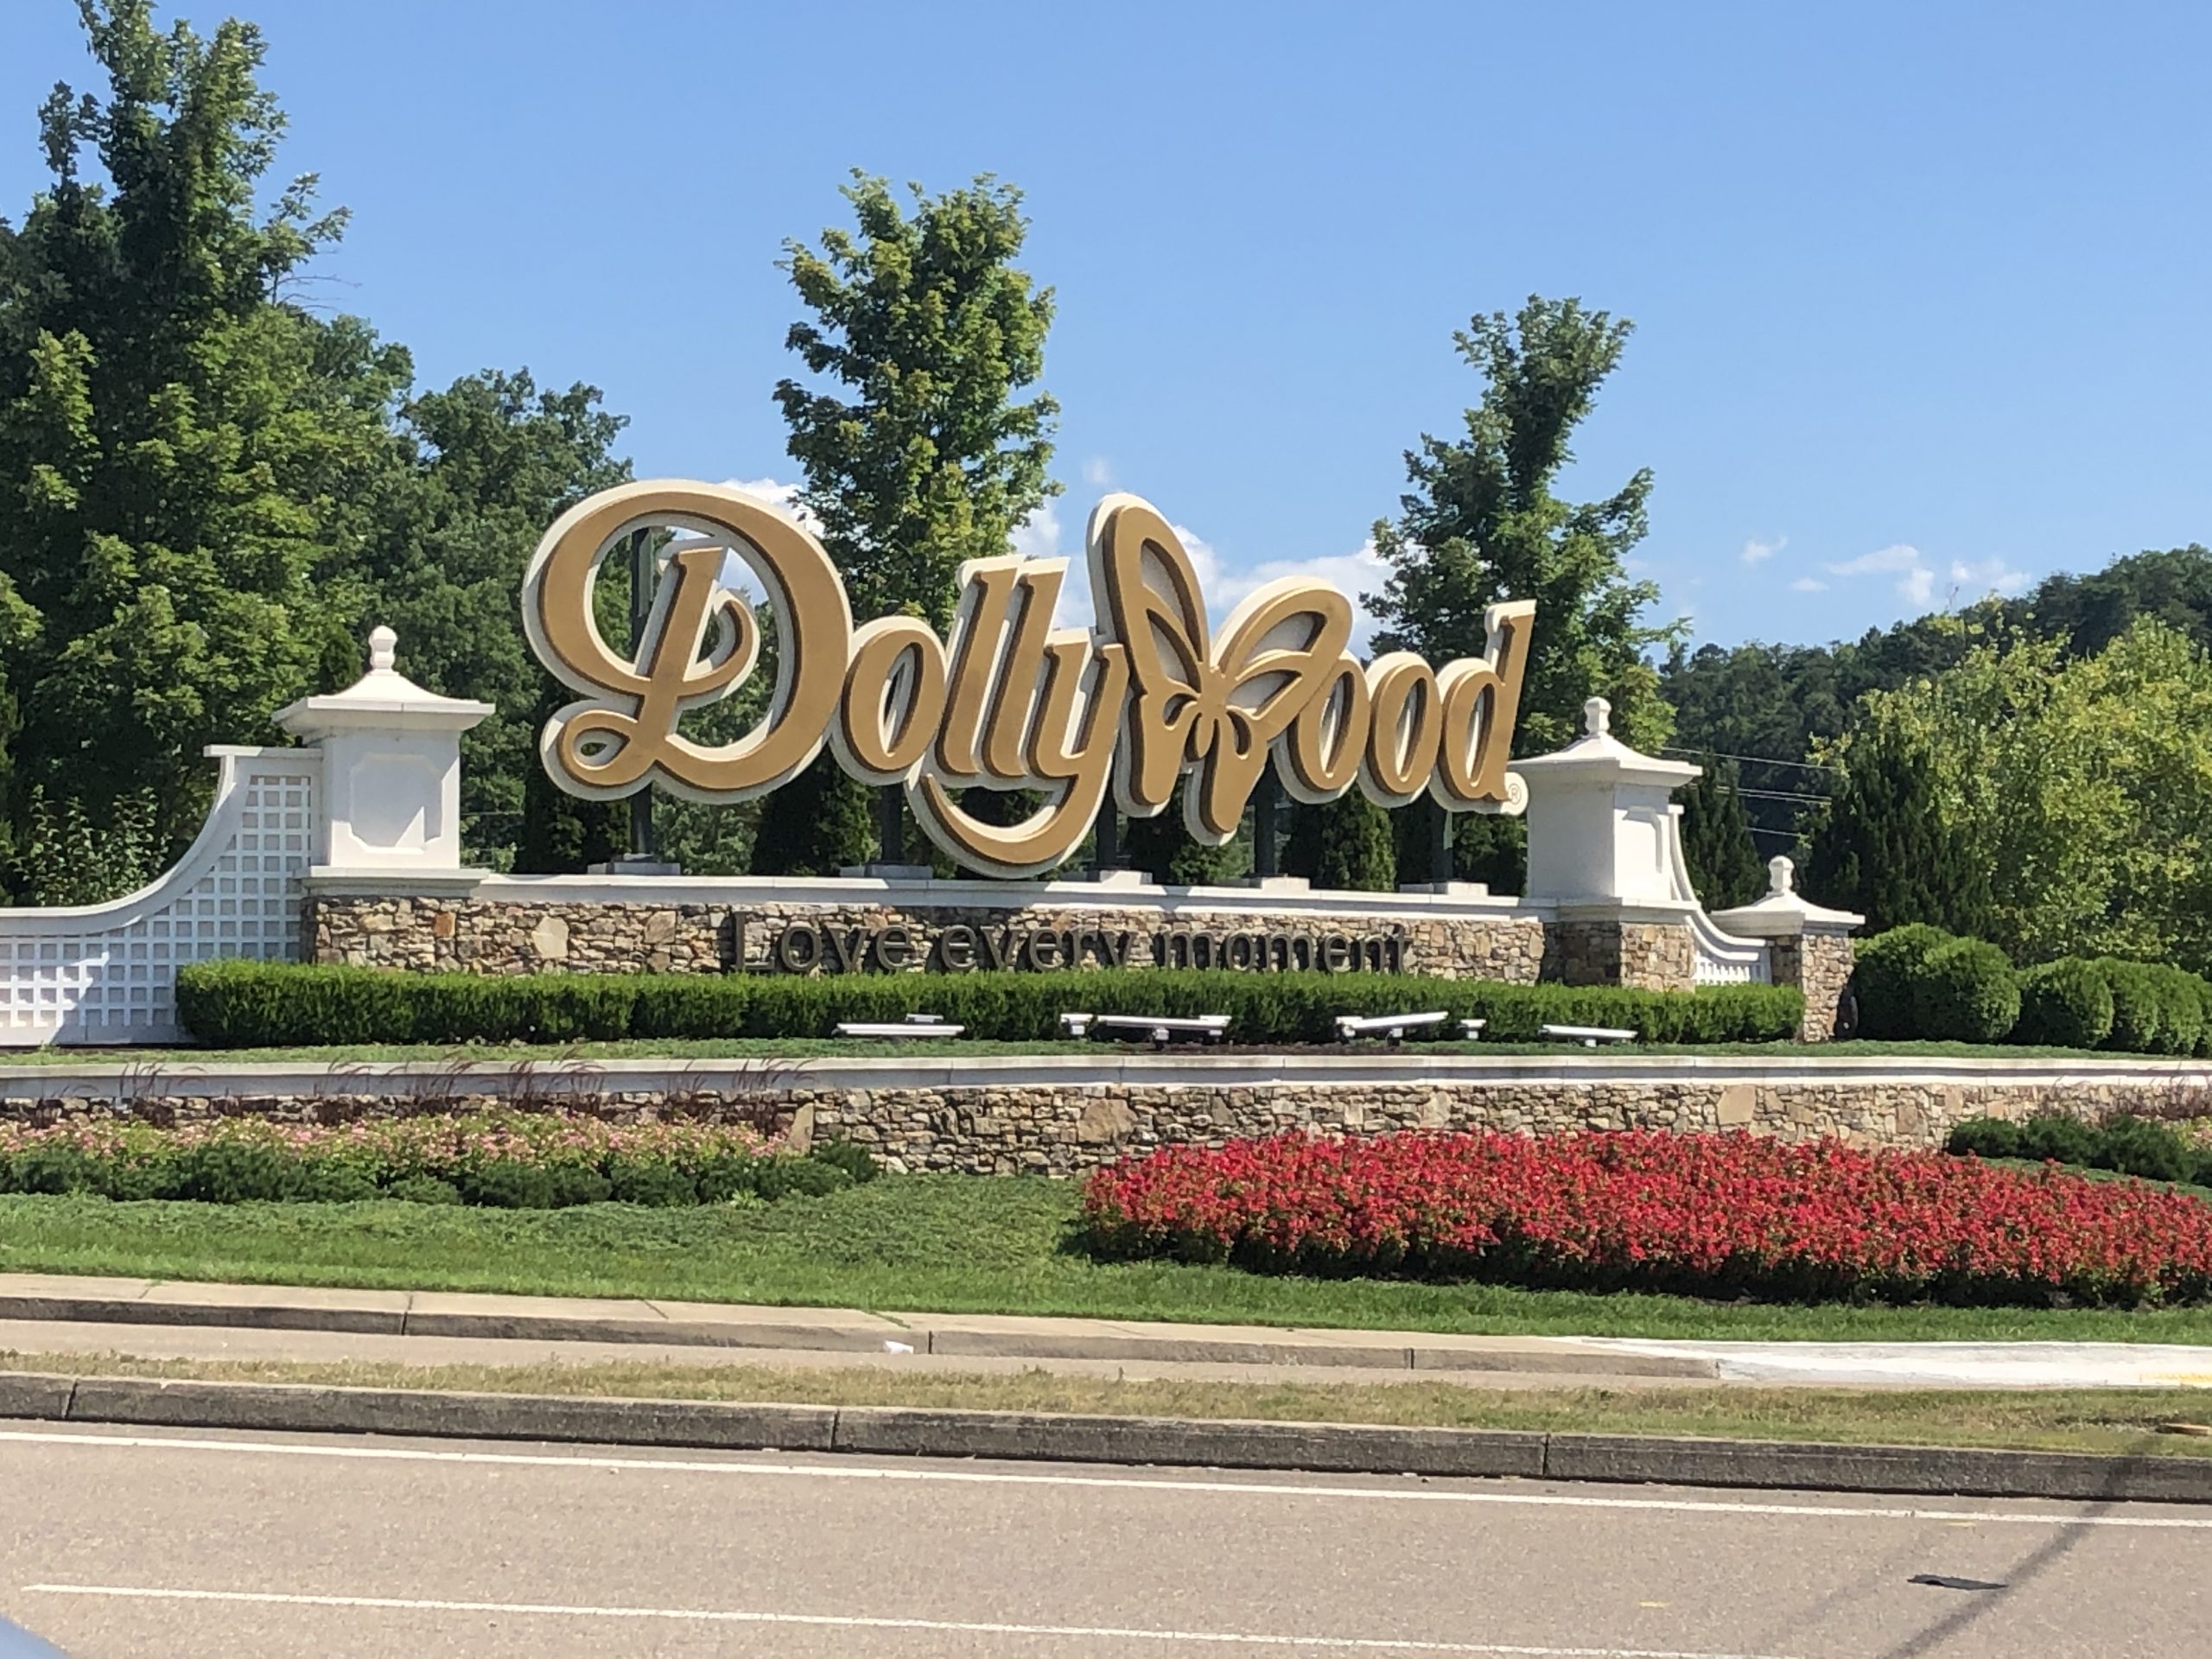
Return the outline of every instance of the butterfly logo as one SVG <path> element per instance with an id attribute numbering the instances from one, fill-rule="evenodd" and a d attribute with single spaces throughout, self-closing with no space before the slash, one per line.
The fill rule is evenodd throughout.
<path id="1" fill-rule="evenodd" d="M 1352 626 L 1351 603 L 1344 594 L 1307 578 L 1285 577 L 1263 586 L 1238 603 L 1213 639 L 1196 569 L 1178 534 L 1152 506 L 1133 495 L 1106 497 L 1093 512 L 1087 539 L 1093 593 L 1099 597 L 1101 632 L 1126 647 L 1134 694 L 1127 706 L 1115 783 L 1119 804 L 1132 816 L 1151 817 L 1166 807 L 1186 772 L 1183 817 L 1193 837 L 1217 846 L 1231 839 L 1272 747 L 1313 699 L 1325 693 L 1345 659 Z"/>

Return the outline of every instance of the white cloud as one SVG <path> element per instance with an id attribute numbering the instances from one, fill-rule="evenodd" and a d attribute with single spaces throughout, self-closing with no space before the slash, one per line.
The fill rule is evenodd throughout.
<path id="1" fill-rule="evenodd" d="M 2027 572 L 2009 568 L 2001 557 L 1994 557 L 1975 563 L 1953 562 L 1950 575 L 1960 597 L 1993 594 L 2009 596 L 2024 589 L 2031 579 Z"/>
<path id="2" fill-rule="evenodd" d="M 1089 486 L 1100 489 L 1110 488 L 1114 481 L 1114 473 L 1110 462 L 1103 457 L 1091 457 L 1083 463 L 1081 473 L 1083 481 Z"/>
<path id="3" fill-rule="evenodd" d="M 724 480 L 724 486 L 743 492 L 789 512 L 810 527 L 816 523 L 813 518 L 797 500 L 801 486 L 779 481 L 772 478 L 730 479 Z"/>
<path id="4" fill-rule="evenodd" d="M 1896 591 L 1910 606 L 1926 607 L 1933 598 L 1935 573 L 1916 546 L 1897 543 L 1843 562 L 1829 563 L 1825 568 L 1830 575 L 1847 577 L 1890 574 L 1897 576 Z"/>
<path id="5" fill-rule="evenodd" d="M 1793 590 L 1802 593 L 1816 593 L 1827 591 L 1828 583 L 1811 576 L 1801 576 L 1789 584 Z"/>
<path id="6" fill-rule="evenodd" d="M 1769 559 L 1776 553 L 1787 547 L 1789 538 L 1784 535 L 1770 542 L 1753 538 L 1746 541 L 1741 550 L 1741 561 L 1747 565 L 1756 564 Z"/>
<path id="7" fill-rule="evenodd" d="M 1900 543 L 1883 548 L 1847 561 L 1828 564 L 1827 568 L 1830 574 L 1847 576 L 1910 571 L 1923 563 L 1919 550 L 1910 545 Z"/>

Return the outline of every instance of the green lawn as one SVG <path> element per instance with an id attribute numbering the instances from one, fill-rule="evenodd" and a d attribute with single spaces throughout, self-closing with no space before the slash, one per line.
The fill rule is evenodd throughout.
<path id="1" fill-rule="evenodd" d="M 276 1049 L 192 1047 L 165 1049 L 41 1048 L 0 1052 L 0 1065 L 56 1065 L 81 1064 L 208 1068 L 238 1063 L 348 1064 L 418 1060 L 454 1063 L 534 1061 L 542 1064 L 621 1058 L 867 1058 L 900 1054 L 939 1058 L 957 1056 L 1147 1052 L 1148 1046 L 1099 1041 L 869 1040 L 794 1037 L 791 1038 L 632 1040 L 570 1045 L 353 1045 Z M 2132 1059 L 2181 1069 L 2194 1061 L 2042 1046 L 1931 1042 L 1844 1041 L 1812 1046 L 1797 1044 L 1626 1045 L 1596 1052 L 1612 1056 L 1699 1056 L 1777 1058 L 1795 1061 L 1835 1058 L 2038 1059 L 2056 1058 Z M 1583 1056 L 1592 1053 L 1572 1044 L 1439 1041 L 1408 1045 L 1397 1053 Z M 1314 1046 L 1288 1052 L 1379 1054 L 1393 1052 L 1382 1044 Z M 1287 1052 L 1284 1044 L 1254 1048 L 1231 1044 L 1218 1049 L 1178 1046 L 1177 1052 Z"/>
<path id="2" fill-rule="evenodd" d="M 1065 1248 L 1080 1193 L 1071 1183 L 938 1175 L 887 1179 L 830 1197 L 760 1206 L 645 1210 L 613 1205 L 544 1211 L 463 1209 L 386 1202 L 350 1205 L 210 1205 L 16 1196 L 0 1198 L 0 1270 L 122 1274 L 167 1279 L 613 1296 L 942 1312 L 977 1312 L 1444 1332 L 1725 1338 L 1988 1339 L 2044 1338 L 2212 1343 L 2212 1308 L 2141 1312 L 1711 1304 L 1685 1299 L 1359 1280 L 1301 1280 L 1164 1262 L 1099 1264 Z"/>
<path id="3" fill-rule="evenodd" d="M 1013 1374 L 918 1373 L 862 1367 L 818 1370 L 651 1363 L 418 1366 L 357 1361 L 199 1360 L 0 1351 L 0 1370 L 76 1376 L 188 1377 L 219 1381 L 613 1398 L 765 1402 L 844 1407 L 880 1406 L 1555 1432 L 1686 1435 L 1751 1440 L 1983 1447 L 2151 1456 L 2212 1456 L 2212 1440 L 2164 1429 L 2202 1421 L 2206 1395 L 2198 1390 L 1865 1390 L 1732 1388 L 1484 1389 L 1433 1380 L 1381 1384 L 1236 1383 L 1060 1375 L 1033 1368 Z"/>

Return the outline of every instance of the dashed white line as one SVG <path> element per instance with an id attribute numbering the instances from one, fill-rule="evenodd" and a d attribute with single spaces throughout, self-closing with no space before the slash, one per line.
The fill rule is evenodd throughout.
<path id="1" fill-rule="evenodd" d="M 1967 1522 L 2046 1527 L 2091 1527 L 2150 1530 L 2212 1530 L 2212 1518 L 2193 1514 L 2116 1516 L 2053 1511 L 2001 1511 L 1900 1505 L 1854 1505 L 1494 1491 L 1460 1487 L 1325 1485 L 1213 1478 L 1196 1469 L 1185 1478 L 957 1470 L 939 1467 L 787 1463 L 653 1457 L 481 1452 L 379 1445 L 334 1446 L 287 1441 L 0 1430 L 0 1442 L 322 1459 L 524 1467 L 647 1471 L 734 1477 L 1084 1489 L 1294 1497 L 1342 1501 L 1487 1505 L 1859 1520 Z"/>
<path id="2" fill-rule="evenodd" d="M 1039 1637 L 1327 1651 L 1493 1656 L 1513 1659 L 1783 1659 L 1779 1656 L 1662 1649 L 1468 1643 L 1408 1638 L 1016 1624 L 1005 1622 L 821 1615 L 710 1609 L 680 1609 L 267 1592 L 60 1584 L 34 1584 L 22 1586 L 27 1593 L 86 1597 L 345 1609 L 807 1627 L 842 1630 Z"/>

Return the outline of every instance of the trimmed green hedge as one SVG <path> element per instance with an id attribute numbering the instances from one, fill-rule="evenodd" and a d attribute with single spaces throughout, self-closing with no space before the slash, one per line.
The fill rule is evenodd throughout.
<path id="1" fill-rule="evenodd" d="M 1333 1041 L 1336 1015 L 1445 1010 L 1453 1018 L 1484 1018 L 1488 1040 L 1533 1040 L 1546 1022 L 1633 1028 L 1643 1042 L 1688 1044 L 1784 1041 L 1795 1036 L 1802 1017 L 1802 994 L 1790 987 L 1735 985 L 1675 992 L 1444 980 L 1412 976 L 1172 969 L 849 976 L 474 976 L 221 960 L 181 969 L 177 991 L 181 1020 L 200 1040 L 220 1047 L 285 1047 L 336 1045 L 576 1042 L 593 1039 L 826 1037 L 842 1020 L 893 1021 L 910 1013 L 936 1013 L 979 1039 L 1027 1041 L 1059 1038 L 1058 1015 L 1066 1011 L 1166 1016 L 1227 1014 L 1232 1043 Z M 1427 1035 L 1456 1037 L 1456 1024 Z"/>

